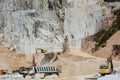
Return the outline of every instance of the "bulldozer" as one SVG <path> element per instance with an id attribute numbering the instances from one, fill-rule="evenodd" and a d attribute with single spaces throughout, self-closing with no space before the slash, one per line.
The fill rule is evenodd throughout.
<path id="1" fill-rule="evenodd" d="M 111 56 L 107 58 L 106 63 L 107 64 L 104 64 L 100 65 L 98 72 L 101 76 L 107 75 L 108 74 L 112 74 L 113 72 L 113 67 L 112 56 Z"/>
<path id="2" fill-rule="evenodd" d="M 48 53 L 48 50 L 47 50 L 40 48 L 36 48 L 36 55 L 40 50 L 40 53 Z"/>

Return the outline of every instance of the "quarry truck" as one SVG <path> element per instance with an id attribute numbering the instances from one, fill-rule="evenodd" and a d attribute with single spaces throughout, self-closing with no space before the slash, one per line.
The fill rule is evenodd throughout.
<path id="1" fill-rule="evenodd" d="M 41 78 L 45 78 L 46 74 L 47 75 L 55 74 L 59 76 L 59 73 L 61 73 L 61 67 L 59 66 L 42 66 L 36 65 L 35 61 L 35 57 L 33 54 L 33 57 L 32 66 L 28 67 L 21 67 L 17 70 L 14 70 L 13 73 L 17 73 L 16 72 L 22 75 L 23 75 L 24 79 L 27 75 L 30 75 L 33 79 L 35 76 L 35 74 L 41 74 L 44 76 Z M 39 50 L 41 53 L 46 53 L 49 51 L 39 48 L 36 49 L 36 54 L 37 54 Z"/>
<path id="2" fill-rule="evenodd" d="M 19 74 L 23 75 L 24 79 L 27 75 L 30 75 L 33 79 L 35 76 L 35 74 L 43 74 L 43 77 L 41 78 L 45 78 L 45 76 L 53 74 L 55 74 L 59 76 L 59 74 L 61 71 L 61 67 L 59 66 L 32 66 L 27 68 L 23 67 L 22 67 L 18 70 Z"/>

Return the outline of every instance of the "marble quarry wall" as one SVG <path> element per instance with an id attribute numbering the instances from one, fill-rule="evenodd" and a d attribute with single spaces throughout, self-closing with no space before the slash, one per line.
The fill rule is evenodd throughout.
<path id="1" fill-rule="evenodd" d="M 27 53 L 35 53 L 35 49 L 37 48 L 41 48 L 46 49 L 50 52 L 61 52 L 66 48 L 75 48 L 80 50 L 81 46 L 85 45 L 85 38 L 89 36 L 94 34 L 103 28 L 103 21 L 108 17 L 110 13 L 110 9 L 106 6 L 102 0 L 0 0 L 0 40 L 6 40 L 10 42 L 10 46 L 14 47 L 17 51 L 19 51 Z"/>

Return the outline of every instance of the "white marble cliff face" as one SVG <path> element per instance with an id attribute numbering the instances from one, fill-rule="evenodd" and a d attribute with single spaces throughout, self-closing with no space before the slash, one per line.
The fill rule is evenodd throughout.
<path id="1" fill-rule="evenodd" d="M 108 16 L 110 12 L 108 8 L 104 5 L 102 7 L 102 0 L 53 0 L 53 4 L 50 0 L 0 0 L 0 38 L 4 40 L 8 40 L 11 44 L 11 46 L 15 47 L 17 51 L 22 51 L 28 53 L 34 53 L 36 48 L 42 48 L 46 49 L 50 52 L 60 52 L 64 50 L 64 48 L 63 44 L 65 43 L 67 44 L 66 46 L 70 48 L 75 48 L 80 49 L 83 44 L 84 46 L 85 42 L 85 37 L 92 35 L 99 31 L 102 27 L 102 21 Z M 103 10 L 105 10 L 105 13 L 102 13 Z M 66 37 L 67 38 L 67 42 L 65 42 Z"/>

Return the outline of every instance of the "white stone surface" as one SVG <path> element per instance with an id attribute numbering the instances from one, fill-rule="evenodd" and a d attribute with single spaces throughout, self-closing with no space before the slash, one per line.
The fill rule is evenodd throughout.
<path id="1" fill-rule="evenodd" d="M 110 13 L 109 9 L 105 6 L 101 6 L 99 1 L 102 1 L 100 0 L 78 0 L 74 1 L 74 4 L 75 2 L 74 7 L 70 8 L 66 8 L 65 11 L 65 20 L 64 25 L 65 35 L 68 36 L 69 40 L 70 47 L 71 46 L 73 47 L 74 44 L 76 48 L 80 48 L 81 45 L 82 47 L 82 42 L 81 42 L 84 38 L 94 34 L 100 30 L 102 29 L 103 25 L 102 23 L 103 21 Z M 107 12 L 105 16 L 103 16 L 102 11 L 103 9 Z M 72 34 L 74 38 L 71 38 L 71 36 Z M 74 41 L 79 41 L 75 43 L 74 42 Z M 72 44 L 73 42 L 73 46 Z"/>
<path id="2" fill-rule="evenodd" d="M 102 23 L 104 19 L 108 16 L 110 12 L 108 8 L 104 5 L 101 6 L 102 2 L 102 0 L 66 0 L 66 6 L 64 3 L 63 6 L 64 9 L 53 10 L 49 10 L 48 8 L 48 4 L 47 0 L 27 0 L 27 2 L 26 4 L 24 0 L 4 0 L 4 2 L 0 2 L 0 9 L 2 6 L 2 11 L 0 14 L 0 26 L 1 28 L 1 23 L 4 24 L 3 30 L 1 30 L 1 35 L 0 39 L 7 40 L 13 45 L 16 45 L 16 50 L 28 53 L 33 53 L 35 52 L 35 48 L 43 48 L 47 49 L 51 52 L 59 52 L 63 50 L 63 45 L 65 37 L 67 36 L 68 41 L 68 45 L 66 45 L 70 48 L 73 47 L 78 49 L 82 48 L 80 47 L 85 44 L 85 37 L 92 35 L 99 31 L 101 28 L 102 30 Z M 103 12 L 102 14 L 103 9 L 106 11 L 105 16 L 103 16 Z"/>
<path id="3" fill-rule="evenodd" d="M 120 75 L 107 75 L 105 76 L 97 79 L 100 80 L 120 80 Z"/>

